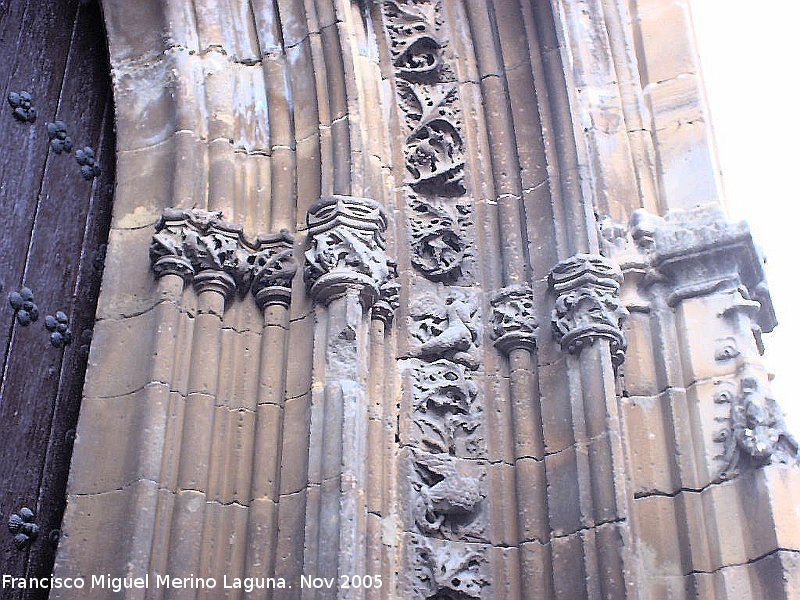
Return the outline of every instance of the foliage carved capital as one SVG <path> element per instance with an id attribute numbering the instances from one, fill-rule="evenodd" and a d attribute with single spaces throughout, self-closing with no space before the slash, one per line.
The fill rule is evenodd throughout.
<path id="1" fill-rule="evenodd" d="M 550 273 L 549 283 L 556 296 L 552 320 L 554 334 L 562 349 L 572 354 L 578 354 L 586 347 L 601 339 L 607 340 L 610 345 L 613 365 L 618 366 L 623 362 L 626 345 L 622 327 L 629 313 L 620 300 L 619 291 L 623 277 L 620 268 L 608 259 L 599 255 L 577 254 L 557 264 Z"/>
<path id="2" fill-rule="evenodd" d="M 338 195 L 322 198 L 310 207 L 307 216 L 308 231 L 311 247 L 305 254 L 305 279 L 314 300 L 326 304 L 331 300 L 346 293 L 348 289 L 358 291 L 365 309 L 371 307 L 380 296 L 382 286 L 391 278 L 393 262 L 387 256 L 384 235 L 386 227 L 386 218 L 381 205 L 372 199 Z"/>

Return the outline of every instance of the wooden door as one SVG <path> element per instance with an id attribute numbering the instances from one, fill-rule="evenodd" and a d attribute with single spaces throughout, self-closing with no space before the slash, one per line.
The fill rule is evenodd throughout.
<path id="1" fill-rule="evenodd" d="M 26 577 L 46 577 L 51 573 L 65 501 L 65 491 L 109 226 L 114 174 L 113 110 L 106 44 L 100 8 L 95 0 L 0 0 L 0 83 L 4 85 L 0 108 L 0 364 L 2 368 L 0 395 L 0 516 L 17 519 L 17 524 L 0 530 L 0 573 Z M 59 310 L 66 316 L 73 342 L 57 347 L 58 337 L 46 328 L 47 315 L 55 316 Z M 50 144 L 47 124 L 62 120 L 73 145 L 71 152 L 56 152 L 58 143 Z M 20 297 L 13 295 L 24 287 L 31 289 L 39 319 L 25 325 L 33 315 L 29 303 L 17 312 L 8 297 L 19 307 Z M 12 592 L 7 589 L 0 593 L 1 598 L 44 598 L 47 592 Z M 35 122 L 23 99 L 13 95 L 25 92 L 30 93 Z M 91 147 L 97 167 L 78 149 Z M 34 515 L 20 511 L 28 507 Z M 28 535 L 38 528 L 38 536 Z"/>

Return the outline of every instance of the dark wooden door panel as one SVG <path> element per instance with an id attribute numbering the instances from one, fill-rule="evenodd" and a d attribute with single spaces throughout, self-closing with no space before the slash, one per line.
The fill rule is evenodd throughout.
<path id="1" fill-rule="evenodd" d="M 46 577 L 51 571 L 64 507 L 66 484 L 86 365 L 87 334 L 92 330 L 111 210 L 114 170 L 113 104 L 100 8 L 96 2 L 85 4 L 70 0 L 0 3 L 0 78 L 7 91 L 30 91 L 39 116 L 34 124 L 15 121 L 4 95 L 0 109 L 0 209 L 6 217 L 0 226 L 0 280 L 3 304 L 0 310 L 0 348 L 3 369 L 0 384 L 0 434 L 4 451 L 0 455 L 0 515 L 5 520 L 24 505 L 34 510 L 40 537 L 21 551 L 14 546 L 10 532 L 0 536 L 0 571 L 17 576 Z M 24 328 L 17 323 L 6 294 L 24 285 L 32 289 L 40 312 L 39 320 Z M 52 315 L 61 310 L 68 316 L 73 342 L 62 348 L 53 346 L 44 324 L 46 315 Z M 49 151 L 46 121 L 63 120 L 74 145 L 72 154 Z M 97 178 L 84 179 L 74 153 L 83 146 L 91 146 L 102 171 Z M 4 590 L 3 598 L 45 598 L 47 593 Z"/>
<path id="2" fill-rule="evenodd" d="M 38 193 L 48 152 L 47 134 L 44 128 L 44 122 L 54 120 L 62 85 L 65 67 L 77 13 L 78 0 L 17 1 L 5 2 L 3 8 L 6 13 L 1 22 L 10 28 L 4 32 L 4 44 L 0 49 L 0 80 L 3 92 L 0 102 L 0 208 L 3 218 L 0 222 L 0 292 L 7 292 L 20 287 L 26 253 L 19 251 L 29 240 L 37 207 Z M 11 108 L 6 101 L 9 91 L 24 91 L 31 92 L 38 115 L 36 124 L 20 123 L 11 116 Z M 5 361 L 11 327 L 11 316 L 4 310 L 0 315 L 0 347 Z"/>

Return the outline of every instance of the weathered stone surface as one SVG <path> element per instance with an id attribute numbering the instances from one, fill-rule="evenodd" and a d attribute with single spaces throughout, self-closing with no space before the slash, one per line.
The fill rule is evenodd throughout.
<path id="1" fill-rule="evenodd" d="M 653 1 L 452 3 L 440 0 L 224 2 L 130 6 L 111 0 L 104 3 L 115 81 L 118 163 L 115 210 L 75 452 L 57 574 L 90 573 L 284 577 L 295 587 L 302 576 L 381 575 L 382 589 L 277 592 L 273 597 L 468 599 L 685 598 L 790 599 L 798 590 L 797 442 L 787 431 L 760 358 L 762 333 L 775 325 L 761 259 L 744 224 L 730 223 L 718 208 L 720 194 L 686 4 Z"/>

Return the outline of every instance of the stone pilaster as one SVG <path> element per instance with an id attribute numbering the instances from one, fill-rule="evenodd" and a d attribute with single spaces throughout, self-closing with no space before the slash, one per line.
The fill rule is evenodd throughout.
<path id="1" fill-rule="evenodd" d="M 798 542 L 788 521 L 791 506 L 800 495 L 797 443 L 786 429 L 778 403 L 770 393 L 768 373 L 761 359 L 763 331 L 770 331 L 776 324 L 761 258 L 745 224 L 729 222 L 719 208 L 707 207 L 669 213 L 663 218 L 639 210 L 633 214 L 626 232 L 621 230 L 615 250 L 628 269 L 637 271 L 638 291 L 628 290 L 627 296 L 641 298 L 634 335 L 637 355 L 653 352 L 651 368 L 639 361 L 626 376 L 629 396 L 625 403 L 626 419 L 633 438 L 630 443 L 636 498 L 634 512 L 641 539 L 661 557 L 661 574 L 685 575 L 691 569 L 686 586 L 701 595 L 740 589 L 750 598 L 751 583 L 741 583 L 758 572 L 768 572 L 777 579 L 795 576 L 786 560 L 764 561 L 765 555 L 798 548 Z M 689 542 L 676 552 L 663 540 L 663 531 L 673 531 Z M 725 518 L 720 507 L 735 507 L 736 518 Z M 648 430 L 656 432 L 648 441 L 634 432 Z M 665 389 L 654 403 L 646 396 Z M 725 578 L 706 575 L 713 572 L 726 573 Z M 790 597 L 782 590 L 775 598 Z M 644 346 L 651 337 L 652 349 Z"/>

